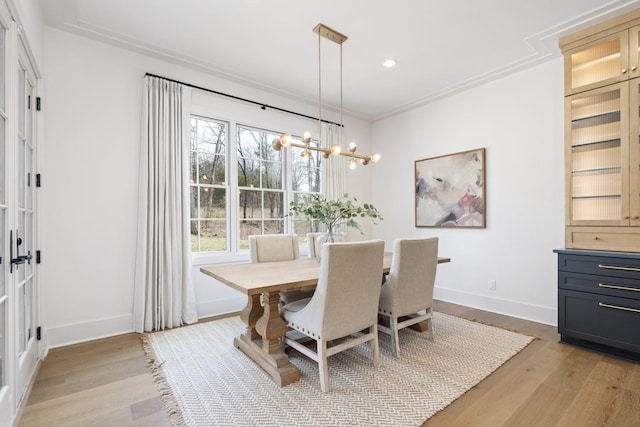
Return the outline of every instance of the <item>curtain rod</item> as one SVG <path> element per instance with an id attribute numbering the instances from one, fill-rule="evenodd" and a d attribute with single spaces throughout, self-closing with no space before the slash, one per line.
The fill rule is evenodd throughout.
<path id="1" fill-rule="evenodd" d="M 211 93 L 221 96 L 229 97 L 230 98 L 260 106 L 261 110 L 266 110 L 267 108 L 278 111 L 318 121 L 319 119 L 315 117 L 292 111 L 262 103 L 244 98 L 228 94 L 210 89 L 184 82 L 150 73 L 146 72 L 144 76 L 154 77 L 179 84 Z M 323 119 L 320 121 L 322 122 L 343 127 L 344 125 Z"/>

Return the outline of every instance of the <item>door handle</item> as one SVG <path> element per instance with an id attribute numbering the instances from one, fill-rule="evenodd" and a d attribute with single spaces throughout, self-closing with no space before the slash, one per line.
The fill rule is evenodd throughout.
<path id="1" fill-rule="evenodd" d="M 10 242 L 10 273 L 14 272 L 13 271 L 13 265 L 16 265 L 16 271 L 19 264 L 23 264 L 27 261 L 32 259 L 34 257 L 29 253 L 26 255 L 19 255 L 19 249 L 23 242 L 21 238 L 18 235 L 18 230 L 16 230 L 16 255 L 14 259 L 13 252 L 13 230 L 10 230 L 10 234 L 9 238 Z"/>

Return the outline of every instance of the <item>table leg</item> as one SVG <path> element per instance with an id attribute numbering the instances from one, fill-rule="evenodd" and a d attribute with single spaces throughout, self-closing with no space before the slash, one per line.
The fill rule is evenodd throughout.
<path id="1" fill-rule="evenodd" d="M 296 366 L 292 364 L 283 349 L 282 341 L 286 332 L 286 324 L 279 314 L 279 291 L 265 292 L 263 298 L 265 304 L 263 314 L 257 321 L 254 329 L 249 323 L 253 317 L 247 314 L 247 321 L 243 320 L 247 325 L 247 332 L 234 340 L 235 345 L 270 374 L 274 381 L 281 386 L 285 386 L 299 380 L 299 372 Z M 254 339 L 251 334 L 256 331 L 259 336 Z M 256 304 L 255 300 L 250 299 L 249 304 Z M 247 313 L 255 313 L 250 308 Z M 256 302 L 259 306 L 259 296 Z"/>
<path id="2" fill-rule="evenodd" d="M 247 326 L 245 334 L 244 334 L 249 341 L 259 338 L 259 335 L 255 329 L 255 325 L 263 313 L 263 309 L 260 303 L 260 295 L 249 295 L 247 304 L 240 314 L 240 318 Z"/>

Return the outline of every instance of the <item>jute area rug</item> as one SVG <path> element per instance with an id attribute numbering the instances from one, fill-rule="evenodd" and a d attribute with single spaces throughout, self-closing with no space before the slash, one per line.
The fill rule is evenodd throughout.
<path id="1" fill-rule="evenodd" d="M 235 317 L 144 335 L 143 344 L 173 425 L 182 426 L 417 426 L 448 405 L 486 377 L 527 345 L 532 337 L 440 313 L 434 313 L 435 342 L 428 341 L 426 335 L 407 329 L 400 331 L 401 359 L 394 359 L 390 351 L 390 338 L 380 333 L 381 367 L 374 368 L 367 343 L 329 358 L 331 393 L 322 394 L 320 388 L 317 364 L 293 350 L 288 353 L 292 362 L 300 369 L 301 377 L 298 382 L 282 388 L 276 385 L 266 373 L 233 345 L 233 338 L 244 331 L 243 323 Z"/>

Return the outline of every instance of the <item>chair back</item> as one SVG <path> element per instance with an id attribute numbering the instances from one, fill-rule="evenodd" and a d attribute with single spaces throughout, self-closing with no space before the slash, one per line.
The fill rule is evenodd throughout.
<path id="1" fill-rule="evenodd" d="M 340 338 L 369 327 L 377 322 L 378 305 L 383 265 L 384 243 L 381 239 L 369 241 L 324 244 L 322 251 L 319 281 L 313 296 L 305 309 L 316 324 L 309 329 L 321 332 L 324 341 Z"/>
<path id="2" fill-rule="evenodd" d="M 323 233 L 319 232 L 312 232 L 306 234 L 306 238 L 308 247 L 309 257 L 311 258 L 315 258 L 316 256 L 316 239 Z"/>
<path id="3" fill-rule="evenodd" d="M 391 302 L 391 307 L 386 307 L 397 317 L 408 315 L 433 306 L 433 291 L 437 266 L 438 248 L 438 237 L 434 238 L 422 238 L 414 239 L 406 238 L 394 240 L 393 258 L 389 274 L 380 293 L 391 298 L 380 298 Z"/>
<path id="4" fill-rule="evenodd" d="M 280 261 L 299 259 L 298 235 L 272 234 L 266 234 L 264 235 L 253 235 L 249 236 L 249 243 L 250 259 L 252 263 Z"/>

